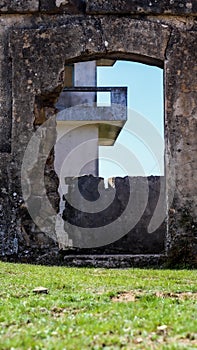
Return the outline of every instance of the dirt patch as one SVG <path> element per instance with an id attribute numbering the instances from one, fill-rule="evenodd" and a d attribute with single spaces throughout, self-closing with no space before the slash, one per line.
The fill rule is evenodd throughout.
<path id="1" fill-rule="evenodd" d="M 135 302 L 137 298 L 138 298 L 143 295 L 143 293 L 139 291 L 131 291 L 129 292 L 124 292 L 119 294 L 111 299 L 114 302 Z"/>
<path id="2" fill-rule="evenodd" d="M 146 296 L 155 296 L 159 298 L 168 298 L 182 300 L 190 299 L 197 300 L 197 292 L 176 292 L 178 293 L 170 292 L 164 292 L 158 291 L 154 293 L 151 293 L 139 291 L 130 291 L 128 292 L 124 292 L 120 293 L 116 296 L 115 296 L 110 299 L 114 302 L 134 302 L 141 297 Z"/>
<path id="3" fill-rule="evenodd" d="M 81 309 L 75 308 L 66 308 L 58 307 L 54 306 L 50 311 L 53 317 L 57 318 L 60 317 L 65 316 L 65 314 L 70 313 L 68 314 L 72 314 L 74 315 L 82 312 L 86 309 L 84 308 L 79 308 Z"/>
<path id="4" fill-rule="evenodd" d="M 188 299 L 192 299 L 197 300 L 197 292 L 179 292 L 175 293 L 171 292 L 157 292 L 156 291 L 155 296 L 162 298 L 169 298 L 183 300 Z"/>

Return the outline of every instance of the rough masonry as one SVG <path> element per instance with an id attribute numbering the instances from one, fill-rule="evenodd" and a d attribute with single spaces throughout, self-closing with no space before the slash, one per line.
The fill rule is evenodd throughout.
<path id="1" fill-rule="evenodd" d="M 86 264 L 98 266 L 143 266 L 151 264 L 174 266 L 178 264 L 184 266 L 197 266 L 197 158 L 196 154 L 197 148 L 197 105 L 197 40 L 196 36 L 197 26 L 197 5 L 195 0 L 167 0 L 160 2 L 153 0 L 148 1 L 138 0 L 131 1 L 79 0 L 46 0 L 8 1 L 0 0 L 0 187 L 0 255 L 2 259 L 30 262 L 59 263 L 75 265 Z M 156 255 L 154 250 L 122 250 L 122 244 L 115 250 L 101 249 L 100 254 L 87 251 L 84 255 L 76 249 L 67 257 L 65 252 L 61 255 L 55 238 L 54 225 L 54 213 L 51 208 L 57 211 L 59 200 L 57 195 L 58 179 L 54 169 L 54 149 L 47 149 L 48 155 L 47 159 L 42 159 L 42 149 L 47 147 L 44 141 L 35 144 L 36 163 L 32 157 L 30 171 L 36 180 L 25 184 L 34 191 L 33 201 L 38 212 L 42 206 L 44 196 L 50 199 L 51 206 L 43 208 L 51 219 L 50 239 L 46 232 L 40 231 L 29 215 L 22 191 L 21 172 L 24 156 L 29 142 L 39 126 L 43 126 L 42 132 L 52 145 L 56 137 L 54 120 L 49 118 L 55 113 L 55 104 L 64 85 L 63 76 L 65 64 L 98 59 L 100 58 L 130 60 L 161 67 L 164 71 L 165 111 L 165 169 L 166 205 L 165 232 L 161 250 Z M 45 190 L 43 192 L 43 183 L 37 179 L 42 178 L 43 171 Z"/>

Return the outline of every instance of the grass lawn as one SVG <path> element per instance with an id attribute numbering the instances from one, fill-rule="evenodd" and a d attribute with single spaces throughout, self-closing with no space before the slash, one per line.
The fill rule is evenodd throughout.
<path id="1" fill-rule="evenodd" d="M 43 350 L 78 349 L 106 349 L 167 349 L 171 350 L 180 349 L 197 349 L 197 271 L 182 270 L 110 269 L 51 267 L 0 263 L 0 349 L 4 350 L 27 349 Z M 34 294 L 33 289 L 39 286 L 48 287 L 48 294 Z"/>

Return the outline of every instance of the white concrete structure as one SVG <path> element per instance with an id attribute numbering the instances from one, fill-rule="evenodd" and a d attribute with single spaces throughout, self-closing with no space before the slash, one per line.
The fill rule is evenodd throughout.
<path id="1" fill-rule="evenodd" d="M 65 89 L 60 95 L 56 107 L 59 111 L 57 114 L 57 141 L 55 147 L 55 169 L 60 181 L 59 189 L 60 199 L 66 192 L 65 178 L 91 174 L 98 177 L 98 149 L 99 145 L 113 145 L 121 129 L 126 121 L 127 113 L 126 88 L 96 88 L 97 81 L 96 72 L 97 65 L 113 65 L 115 61 L 109 60 L 100 60 L 98 61 L 93 61 L 76 63 L 65 68 Z M 111 95 L 111 106 L 107 107 L 98 107 L 96 103 L 97 95 L 97 91 L 108 91 Z"/>
<path id="2" fill-rule="evenodd" d="M 86 174 L 98 175 L 98 126 L 94 125 L 86 126 L 80 115 L 80 111 L 76 120 L 68 120 L 64 116 L 64 110 L 70 109 L 71 115 L 74 106 L 78 106 L 86 104 L 93 106 L 96 100 L 96 96 L 95 92 L 91 93 L 71 92 L 62 92 L 56 106 L 60 111 L 57 118 L 57 141 L 55 148 L 55 169 L 60 179 L 62 180 L 60 173 L 64 173 L 64 177 L 77 176 L 83 173 Z M 67 85 L 82 86 L 96 86 L 96 61 L 91 61 L 89 62 L 75 63 L 73 69 L 73 76 L 67 81 Z"/>
<path id="3" fill-rule="evenodd" d="M 98 177 L 98 155 L 99 145 L 113 145 L 121 129 L 126 121 L 127 113 L 126 88 L 109 88 L 97 88 L 96 69 L 97 65 L 113 65 L 115 61 L 109 60 L 94 61 L 77 63 L 65 67 L 65 89 L 60 95 L 59 99 L 56 105 L 58 111 L 56 121 L 57 141 L 54 149 L 55 155 L 55 170 L 59 178 L 59 193 L 60 197 L 59 212 L 56 223 L 56 232 L 60 248 L 72 246 L 72 242 L 69 242 L 68 235 L 64 230 L 64 223 L 62 219 L 62 214 L 65 207 L 63 197 L 67 192 L 67 186 L 65 183 L 65 178 L 91 174 Z M 107 107 L 98 107 L 96 102 L 97 98 L 97 91 L 106 91 L 110 92 L 111 100 L 111 105 Z"/>

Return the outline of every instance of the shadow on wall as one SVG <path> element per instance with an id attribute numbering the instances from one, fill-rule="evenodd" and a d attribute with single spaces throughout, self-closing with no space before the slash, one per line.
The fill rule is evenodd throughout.
<path id="1" fill-rule="evenodd" d="M 153 176 L 147 177 L 138 177 L 112 178 L 108 188 L 104 188 L 104 178 L 94 177 L 90 175 L 77 178 L 67 178 L 68 192 L 64 195 L 65 203 L 65 209 L 63 213 L 63 218 L 65 222 L 65 230 L 68 234 L 71 240 L 73 245 L 72 249 L 66 249 L 66 253 L 91 254 L 159 254 L 164 253 L 165 248 L 166 228 L 166 221 L 160 222 L 158 217 L 158 227 L 153 233 L 148 233 L 148 226 L 154 213 L 160 194 L 160 184 L 164 177 Z M 163 201 L 163 210 L 165 214 L 165 201 Z"/>

